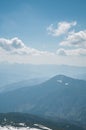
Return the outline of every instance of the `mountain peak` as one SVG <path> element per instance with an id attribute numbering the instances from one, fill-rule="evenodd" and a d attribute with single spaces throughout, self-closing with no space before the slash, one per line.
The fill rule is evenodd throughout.
<path id="1" fill-rule="evenodd" d="M 64 75 L 57 75 L 53 77 L 50 79 L 62 81 L 68 81 L 73 79 L 70 77 L 68 77 Z"/>
<path id="2" fill-rule="evenodd" d="M 55 77 L 60 78 L 72 78 L 65 75 L 59 74 L 60 75 L 56 75 Z"/>

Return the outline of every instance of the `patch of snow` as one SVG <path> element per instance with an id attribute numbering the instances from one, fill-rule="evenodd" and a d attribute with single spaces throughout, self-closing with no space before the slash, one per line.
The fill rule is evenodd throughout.
<path id="1" fill-rule="evenodd" d="M 58 83 L 62 83 L 64 81 L 60 80 L 57 80 Z"/>
<path id="2" fill-rule="evenodd" d="M 65 85 L 69 85 L 69 83 L 65 83 Z"/>
<path id="3" fill-rule="evenodd" d="M 0 126 L 0 130 L 43 130 L 41 129 L 52 130 L 44 126 L 35 124 L 34 125 L 39 127 L 39 129 L 37 128 L 24 127 L 19 127 L 7 126 L 2 126 L 4 127 Z"/>
<path id="4" fill-rule="evenodd" d="M 4 118 L 5 123 L 6 122 L 6 118 Z"/>
<path id="5" fill-rule="evenodd" d="M 19 125 L 24 126 L 26 125 L 23 123 L 19 123 Z"/>
<path id="6" fill-rule="evenodd" d="M 49 128 L 39 124 L 34 124 L 34 126 L 38 126 L 40 128 L 48 130 L 53 130 Z"/>

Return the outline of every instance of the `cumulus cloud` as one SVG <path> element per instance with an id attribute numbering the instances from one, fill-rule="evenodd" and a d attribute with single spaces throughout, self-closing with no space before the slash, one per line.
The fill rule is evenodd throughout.
<path id="1" fill-rule="evenodd" d="M 52 24 L 47 28 L 48 34 L 51 34 L 53 36 L 57 36 L 57 37 L 61 35 L 66 34 L 71 28 L 77 24 L 77 22 L 76 21 L 70 22 L 62 21 L 64 22 L 60 22 L 58 23 L 56 28 L 55 29 L 53 24 Z"/>
<path id="2" fill-rule="evenodd" d="M 61 48 L 57 50 L 56 54 L 62 56 L 63 56 L 67 55 L 65 49 Z"/>
<path id="3" fill-rule="evenodd" d="M 86 49 L 82 48 L 79 48 L 70 50 L 62 48 L 61 48 L 57 50 L 56 54 L 62 56 L 86 56 Z"/>
<path id="4" fill-rule="evenodd" d="M 0 47 L 7 51 L 10 51 L 16 49 L 24 48 L 25 46 L 23 42 L 19 39 L 15 37 L 15 38 L 10 39 L 0 38 Z"/>
<path id="5" fill-rule="evenodd" d="M 68 36 L 65 40 L 60 43 L 61 46 L 68 46 L 81 47 L 86 47 L 86 30 L 82 30 L 84 31 L 74 32 L 72 33 L 68 35 Z"/>
<path id="6" fill-rule="evenodd" d="M 40 51 L 36 49 L 32 48 L 29 47 L 25 45 L 22 41 L 23 40 L 21 40 L 18 38 L 14 38 L 10 39 L 0 38 L 0 51 L 2 48 L 3 51 L 8 53 L 9 54 L 25 55 L 52 55 L 54 54 L 46 51 Z"/>

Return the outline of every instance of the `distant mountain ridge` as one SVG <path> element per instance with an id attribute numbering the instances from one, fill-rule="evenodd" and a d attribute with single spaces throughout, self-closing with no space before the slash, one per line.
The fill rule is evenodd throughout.
<path id="1" fill-rule="evenodd" d="M 33 78 L 35 79 L 22 80 L 24 81 L 17 82 L 3 86 L 0 88 L 0 93 L 5 92 L 11 91 L 21 88 L 28 86 L 28 87 L 32 87 L 32 86 L 40 84 L 46 80 L 45 78 Z"/>
<path id="2" fill-rule="evenodd" d="M 86 127 L 86 81 L 82 80 L 75 79 L 62 75 L 58 75 L 56 76 L 55 76 L 43 83 L 35 86 L 30 87 L 26 86 L 27 87 L 16 89 L 18 90 L 13 90 L 13 91 L 0 94 L 0 112 L 23 112 L 30 113 L 43 116 L 43 117 L 47 117 L 56 120 L 61 119 L 65 119 L 74 122 L 79 122 L 82 126 Z"/>
<path id="3" fill-rule="evenodd" d="M 70 77 L 81 79 L 85 79 L 86 81 L 86 67 L 69 66 L 67 65 L 51 65 L 53 64 L 49 65 L 39 65 L 23 64 L 18 64 L 2 63 L 4 64 L 0 64 L 0 89 L 3 86 L 17 82 L 23 81 L 26 80 L 35 79 L 35 78 L 37 79 L 44 78 L 45 80 L 50 78 L 51 77 L 55 75 L 57 75 L 61 74 L 66 75 Z"/>

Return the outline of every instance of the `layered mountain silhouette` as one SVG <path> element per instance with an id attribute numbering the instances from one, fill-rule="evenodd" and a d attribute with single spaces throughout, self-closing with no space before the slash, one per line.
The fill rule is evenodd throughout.
<path id="1" fill-rule="evenodd" d="M 76 123 L 78 122 L 85 127 L 86 125 L 86 81 L 82 80 L 75 79 L 62 75 L 58 75 L 54 77 L 41 84 L 29 87 L 28 87 L 29 85 L 23 88 L 21 88 L 11 91 L 3 93 L 0 94 L 0 112 L 22 112 L 34 114 L 43 116 L 44 117 L 52 119 L 56 121 L 58 120 L 65 119 L 69 121 L 76 122 Z"/>

